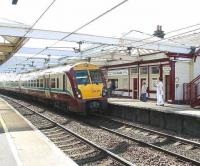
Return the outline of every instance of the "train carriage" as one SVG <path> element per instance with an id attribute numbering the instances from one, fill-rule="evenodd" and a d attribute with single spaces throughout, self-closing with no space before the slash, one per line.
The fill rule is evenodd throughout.
<path id="1" fill-rule="evenodd" d="M 14 93 L 22 95 L 26 97 L 59 107 L 65 110 L 82 113 L 86 113 L 91 111 L 102 110 L 106 110 L 107 105 L 106 83 L 101 71 L 98 66 L 88 63 L 77 63 L 79 64 L 71 65 L 61 66 L 33 72 L 27 73 L 22 74 L 17 76 L 18 78 L 8 80 L 4 83 L 4 87 L 1 87 L 1 91 L 5 91 Z"/>

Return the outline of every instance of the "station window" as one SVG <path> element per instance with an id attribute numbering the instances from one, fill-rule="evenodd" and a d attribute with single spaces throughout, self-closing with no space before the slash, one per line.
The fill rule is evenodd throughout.
<path id="1" fill-rule="evenodd" d="M 138 67 L 135 67 L 131 68 L 131 72 L 130 70 L 131 74 L 137 74 L 138 72 Z"/>
<path id="2" fill-rule="evenodd" d="M 141 67 L 140 70 L 140 74 L 147 74 L 147 67 Z"/>
<path id="3" fill-rule="evenodd" d="M 111 87 L 109 88 L 112 88 L 114 90 L 118 88 L 118 79 L 108 79 L 108 82 L 111 82 Z"/>
<path id="4" fill-rule="evenodd" d="M 54 78 L 52 79 L 51 80 L 51 88 L 55 88 L 55 78 Z"/>
<path id="5" fill-rule="evenodd" d="M 156 90 L 157 88 L 156 87 L 158 82 L 158 78 L 152 78 L 150 84 L 150 89 L 152 90 Z"/>
<path id="6" fill-rule="evenodd" d="M 159 66 L 152 66 L 151 69 L 151 74 L 159 74 Z"/>

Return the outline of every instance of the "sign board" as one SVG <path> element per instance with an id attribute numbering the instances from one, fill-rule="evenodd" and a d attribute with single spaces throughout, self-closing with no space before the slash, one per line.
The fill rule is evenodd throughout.
<path id="1" fill-rule="evenodd" d="M 166 71 L 171 71 L 171 67 L 169 66 L 163 66 L 163 70 Z"/>
<path id="2" fill-rule="evenodd" d="M 108 76 L 123 76 L 121 75 L 127 76 L 128 74 L 128 69 L 123 69 L 121 70 L 116 70 L 108 71 Z"/>

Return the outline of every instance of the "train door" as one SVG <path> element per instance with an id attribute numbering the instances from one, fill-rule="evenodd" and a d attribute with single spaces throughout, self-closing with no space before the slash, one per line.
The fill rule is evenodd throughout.
<path id="1" fill-rule="evenodd" d="M 165 101 L 171 100 L 170 99 L 170 75 L 165 75 Z"/>
<path id="2" fill-rule="evenodd" d="M 45 87 L 44 85 L 45 89 L 45 96 L 48 98 L 52 97 L 50 95 L 50 75 L 45 75 Z"/>
<path id="3" fill-rule="evenodd" d="M 138 78 L 133 78 L 133 99 L 137 99 L 138 97 Z"/>

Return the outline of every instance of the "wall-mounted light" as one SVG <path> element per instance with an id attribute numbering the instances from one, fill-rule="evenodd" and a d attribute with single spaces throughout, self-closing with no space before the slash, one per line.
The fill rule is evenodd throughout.
<path id="1" fill-rule="evenodd" d="M 19 0 L 12 0 L 12 5 L 16 5 L 18 1 Z"/>

